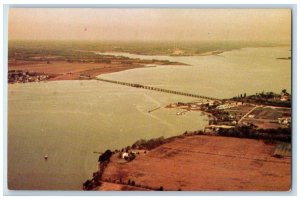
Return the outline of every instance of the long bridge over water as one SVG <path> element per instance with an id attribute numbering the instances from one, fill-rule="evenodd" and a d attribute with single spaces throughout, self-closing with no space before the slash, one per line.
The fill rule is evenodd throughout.
<path id="1" fill-rule="evenodd" d="M 195 94 L 194 94 L 183 92 L 171 90 L 159 88 L 151 86 L 142 85 L 142 84 L 133 83 L 118 81 L 105 79 L 96 77 L 95 80 L 111 83 L 123 85 L 131 87 L 139 88 L 156 91 L 162 92 L 179 95 L 185 96 L 198 98 L 210 100 L 218 100 L 218 99 L 206 96 Z"/>

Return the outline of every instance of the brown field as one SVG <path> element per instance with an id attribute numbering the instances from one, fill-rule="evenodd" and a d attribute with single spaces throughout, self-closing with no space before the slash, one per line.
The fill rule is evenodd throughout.
<path id="1" fill-rule="evenodd" d="M 256 125 L 258 128 L 267 129 L 267 128 L 272 129 L 282 128 L 286 127 L 286 125 L 280 124 L 278 122 L 278 118 L 289 117 L 291 117 L 291 110 L 290 108 L 278 107 L 274 107 L 266 106 L 264 107 L 258 107 L 249 114 L 253 116 L 253 118 L 249 117 L 243 118 L 242 122 L 246 123 L 250 123 Z"/>
<path id="2" fill-rule="evenodd" d="M 162 186 L 164 190 L 206 191 L 288 191 L 291 187 L 291 157 L 278 158 L 272 157 L 276 145 L 266 144 L 262 141 L 257 140 L 215 136 L 196 135 L 178 138 L 171 142 L 160 146 L 148 152 L 137 155 L 136 159 L 127 163 L 120 163 L 117 154 L 113 156 L 110 163 L 103 173 L 102 180 L 107 180 L 118 183 L 119 180 L 125 183 L 130 179 L 135 181 L 136 185 L 141 188 L 158 188 Z M 98 190 L 112 190 L 116 189 L 123 190 L 127 188 L 116 188 L 115 184 L 111 187 L 104 183 Z"/>
<path id="3" fill-rule="evenodd" d="M 257 119 L 264 119 L 277 120 L 279 118 L 284 117 L 291 116 L 291 110 L 290 108 L 278 107 L 258 107 L 260 108 L 256 108 L 251 114 L 255 115 Z"/>
<path id="4" fill-rule="evenodd" d="M 80 76 L 81 74 L 87 76 L 94 77 L 101 74 L 116 72 L 135 68 L 144 67 L 143 65 L 139 64 L 118 64 L 96 63 L 84 63 L 78 62 L 56 61 L 52 61 L 48 64 L 43 61 L 16 61 L 9 63 L 9 70 L 19 70 L 31 72 L 43 73 L 54 76 L 48 80 L 75 80 L 82 79 Z"/>
<path id="5" fill-rule="evenodd" d="M 247 113 L 253 108 L 255 107 L 253 105 L 245 104 L 243 105 L 241 105 L 236 107 L 225 109 L 225 111 L 226 111 L 232 115 L 237 117 L 238 120 Z"/>
<path id="6" fill-rule="evenodd" d="M 145 189 L 143 188 L 133 186 L 118 184 L 106 182 L 103 182 L 101 186 L 102 190 L 107 191 L 107 190 L 112 191 L 123 191 L 121 190 L 126 191 L 145 191 Z"/>

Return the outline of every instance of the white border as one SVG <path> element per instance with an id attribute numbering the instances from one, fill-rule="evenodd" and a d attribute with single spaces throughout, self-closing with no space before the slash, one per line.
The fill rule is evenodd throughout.
<path id="1" fill-rule="evenodd" d="M 27 5 L 24 5 L 24 1 L 20 0 L 4 0 L 1 4 L 20 4 L 26 7 L 37 5 L 41 6 L 43 5 L 53 7 L 53 3 L 57 6 L 69 7 L 75 4 L 75 7 L 80 7 L 89 4 L 98 4 L 100 3 L 105 4 L 104 7 L 110 6 L 111 8 L 115 3 L 117 7 L 121 4 L 126 7 L 131 7 L 130 4 L 144 5 L 147 7 L 170 7 L 168 0 L 144 0 L 143 2 L 136 0 L 126 0 L 126 3 L 122 0 L 107 0 L 103 1 L 91 0 L 72 2 L 73 4 L 69 5 L 70 1 L 66 0 L 44 0 L 43 2 L 35 0 L 26 1 Z M 221 5 L 223 7 L 236 7 L 237 5 L 229 5 L 232 4 L 238 4 L 238 8 L 239 6 L 254 7 L 267 6 L 272 7 L 276 4 L 280 4 L 283 6 L 289 4 L 295 4 L 294 8 L 298 9 L 297 0 L 288 0 L 284 1 L 274 0 L 269 5 L 270 1 L 265 0 L 259 1 L 260 0 L 244 1 L 242 5 L 239 0 L 233 0 L 224 2 L 219 0 L 211 0 L 208 2 L 204 2 L 205 4 L 198 5 L 196 6 L 209 7 L 217 7 Z M 295 53 L 298 42 L 297 39 L 295 42 L 296 32 L 295 28 L 293 31 L 293 72 L 293 120 L 295 120 L 293 130 L 297 134 L 297 129 L 296 124 L 298 124 L 298 119 L 295 118 L 298 111 L 297 103 L 298 97 L 298 81 L 297 79 L 299 71 L 295 62 L 297 57 Z M 7 102 L 5 98 L 7 97 L 6 92 L 6 67 L 2 68 L 3 75 L 0 84 L 0 88 L 3 88 L 3 92 L 1 92 L 1 97 L 0 101 L 3 106 L 1 108 L 0 129 L 4 131 L 6 120 L 6 114 Z M 196 192 L 201 194 L 195 194 L 197 195 L 222 196 L 224 195 L 231 199 L 236 198 L 240 195 L 257 195 L 261 196 L 272 195 L 281 195 L 276 198 L 282 198 L 282 195 L 291 195 L 288 193 L 277 194 L 277 192 L 273 193 L 266 193 L 256 192 L 252 193 L 226 192 Z M 11 193 L 14 195 L 84 195 L 99 195 L 99 193 L 84 192 L 84 194 L 71 191 L 65 192 L 40 192 L 36 193 L 31 191 L 30 192 L 20 193 Z M 0 12 L 2 19 L 1 21 L 4 22 L 1 27 L 2 28 L 1 35 L 3 47 L 3 50 L 7 49 L 7 38 L 4 38 L 7 33 L 7 25 L 5 28 L 5 21 L 3 21 L 3 7 L 1 7 Z M 199 2 L 190 0 L 173 0 L 171 4 L 181 7 L 192 7 Z M 116 193 L 118 195 L 149 195 L 148 193 L 126 192 Z M 0 183 L 1 191 L 8 195 L 7 191 L 3 186 L 2 178 L 0 178 Z M 1 63 L 5 63 L 7 56 L 5 50 L 1 57 Z M 294 27 L 299 25 L 299 21 L 297 16 L 293 17 Z M 6 153 L 5 148 L 0 148 L 0 152 L 6 159 Z M 299 137 L 293 139 L 293 144 L 299 144 Z M 0 168 L 4 174 L 5 175 L 2 158 Z M 190 195 L 183 192 L 178 193 L 173 193 L 173 195 Z M 164 196 L 169 195 L 167 191 L 162 194 L 158 193 Z M 294 179 L 298 179 L 298 174 L 292 178 Z M 70 197 L 70 199 L 77 199 L 80 197 Z M 114 194 L 104 193 L 102 195 L 112 195 Z M 1 137 L 2 144 L 4 144 L 3 138 Z M 299 154 L 297 154 L 297 161 L 299 157 Z M 276 5 L 275 7 L 281 6 L 280 5 Z M 293 158 L 293 165 L 295 162 Z M 247 197 L 252 199 L 254 197 Z M 192 5 L 186 5 L 188 4 L 194 4 Z M 296 189 L 298 189 L 298 183 Z M 154 198 L 150 196 L 149 198 Z M 3 131 L 2 133 L 4 137 Z M 297 197 L 295 196 L 291 198 Z"/>

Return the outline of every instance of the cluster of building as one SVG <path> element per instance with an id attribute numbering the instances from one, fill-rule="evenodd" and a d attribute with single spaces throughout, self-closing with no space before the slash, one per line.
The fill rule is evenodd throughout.
<path id="1" fill-rule="evenodd" d="M 36 82 L 43 81 L 48 79 L 49 77 L 49 76 L 45 74 L 41 74 L 34 72 L 26 72 L 19 70 L 10 70 L 8 73 L 8 83 L 19 83 Z"/>
<path id="2" fill-rule="evenodd" d="M 291 101 L 291 95 L 287 93 L 283 93 L 285 94 L 281 94 L 280 99 L 280 101 L 284 102 L 289 101 Z"/>
<path id="3" fill-rule="evenodd" d="M 178 108 L 190 110 L 202 110 L 210 106 L 215 106 L 220 105 L 221 101 L 217 100 L 205 100 L 201 101 L 193 102 L 189 103 L 179 102 L 171 104 L 168 106 L 166 107 L 173 108 Z"/>
<path id="4" fill-rule="evenodd" d="M 241 102 L 227 102 L 224 104 L 218 105 L 216 108 L 216 109 L 223 110 L 236 107 L 244 104 Z"/>
<path id="5" fill-rule="evenodd" d="M 171 104 L 166 107 L 171 108 L 179 108 L 185 111 L 178 112 L 177 115 L 181 115 L 186 113 L 188 111 L 199 111 L 206 112 L 209 117 L 209 125 L 205 127 L 204 132 L 216 132 L 221 128 L 226 129 L 230 129 L 235 127 L 238 125 L 251 126 L 259 124 L 267 124 L 266 128 L 271 122 L 274 123 L 274 120 L 271 116 L 273 116 L 272 111 L 266 110 L 267 112 L 271 112 L 270 114 L 270 118 L 268 119 L 261 118 L 261 116 L 257 116 L 257 112 L 253 112 L 257 107 L 257 106 L 263 108 L 264 106 L 251 103 L 245 103 L 241 101 L 221 100 L 203 100 L 189 103 L 185 103 L 179 102 Z M 278 118 L 277 122 L 280 127 L 289 127 L 291 123 L 291 116 L 284 116 Z M 280 97 L 290 98 L 290 94 L 284 94 Z M 245 118 L 247 120 L 242 120 Z"/>
<path id="6" fill-rule="evenodd" d="M 291 117 L 281 117 L 283 118 L 278 118 L 278 123 L 284 125 L 289 126 L 291 123 Z"/>
<path id="7" fill-rule="evenodd" d="M 221 128 L 230 129 L 230 128 L 234 128 L 237 123 L 237 121 L 236 117 L 226 112 L 226 109 L 231 109 L 229 108 L 237 107 L 244 104 L 241 102 L 228 101 L 222 100 L 224 101 L 218 100 L 201 100 L 203 101 L 199 101 L 188 103 L 184 103 L 180 102 L 172 104 L 166 107 L 173 108 L 178 108 L 183 109 L 189 111 L 202 111 L 207 113 L 209 117 L 209 125 L 205 127 L 204 132 L 208 132 L 213 133 L 217 131 Z M 179 112 L 182 113 L 186 113 L 184 112 Z"/>

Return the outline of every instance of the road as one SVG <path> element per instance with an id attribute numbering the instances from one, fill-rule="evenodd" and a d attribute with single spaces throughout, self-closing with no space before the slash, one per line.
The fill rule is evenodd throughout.
<path id="1" fill-rule="evenodd" d="M 253 108 L 242 117 L 238 122 L 238 124 L 242 122 L 241 121 L 253 111 L 258 107 L 261 107 L 256 105 L 255 106 L 254 108 Z"/>

